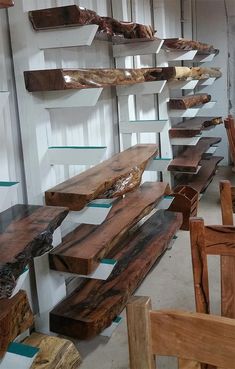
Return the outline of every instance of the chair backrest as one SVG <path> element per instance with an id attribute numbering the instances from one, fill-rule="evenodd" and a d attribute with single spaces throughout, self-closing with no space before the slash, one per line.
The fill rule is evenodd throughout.
<path id="1" fill-rule="evenodd" d="M 173 356 L 217 366 L 221 368 L 235 368 L 235 320 L 221 317 L 203 314 L 171 311 L 152 311 L 150 299 L 146 297 L 135 298 L 127 305 L 127 315 L 129 346 L 130 362 L 130 369 L 152 369 L 156 368 L 155 359 L 154 355 L 169 356 Z"/>
<path id="2" fill-rule="evenodd" d="M 222 221 L 224 225 L 234 225 L 233 217 L 233 213 L 235 213 L 235 187 L 231 185 L 231 182 L 227 180 L 223 180 L 221 181 L 220 182 L 220 197 L 221 207 L 222 217 Z"/>
<path id="3" fill-rule="evenodd" d="M 233 162 L 234 165 L 235 163 L 235 123 L 234 118 L 230 115 L 229 117 L 224 120 L 224 124 L 226 129 L 229 145 L 229 149 L 231 158 Z"/>

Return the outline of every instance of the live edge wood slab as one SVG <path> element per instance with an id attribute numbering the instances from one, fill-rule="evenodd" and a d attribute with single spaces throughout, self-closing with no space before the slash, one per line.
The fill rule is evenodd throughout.
<path id="1" fill-rule="evenodd" d="M 164 42 L 163 48 L 170 50 L 182 50 L 186 51 L 193 50 L 197 50 L 199 54 L 218 54 L 219 50 L 214 48 L 212 45 L 205 44 L 198 41 L 185 39 L 183 38 L 168 38 L 170 39 L 165 39 Z"/>
<path id="2" fill-rule="evenodd" d="M 93 337 L 101 332 L 112 323 L 113 319 L 123 310 L 127 303 L 129 298 L 141 283 L 156 261 L 164 252 L 172 238 L 181 226 L 182 220 L 182 214 L 159 210 L 139 228 L 134 231 L 125 242 L 120 243 L 120 250 L 113 253 L 111 252 L 109 256 L 117 260 L 117 263 L 112 273 L 106 281 L 90 280 L 86 281 L 66 299 L 56 306 L 50 314 L 50 327 L 51 331 L 79 339 L 88 339 Z"/>
<path id="3" fill-rule="evenodd" d="M 150 213 L 165 194 L 169 194 L 170 190 L 168 184 L 159 182 L 151 182 L 143 184 L 137 191 L 127 194 L 125 198 L 120 200 L 114 204 L 106 220 L 100 226 L 90 225 L 81 225 L 63 239 L 63 243 L 52 251 L 49 255 L 50 265 L 51 269 L 71 273 L 86 275 L 91 274 L 99 264 L 101 259 L 106 257 L 120 242 L 124 241 L 130 229 L 134 226 L 145 216 Z"/>
<path id="4" fill-rule="evenodd" d="M 33 325 L 33 316 L 28 300 L 26 293 L 23 291 L 21 291 L 11 299 L 1 299 L 0 302 L 0 358 L 2 358 L 6 352 L 9 345 L 16 337 L 28 329 Z"/>
<path id="5" fill-rule="evenodd" d="M 68 209 L 77 211 L 83 209 L 87 203 L 99 197 L 104 198 L 113 198 L 118 197 L 137 188 L 140 184 L 143 173 L 149 161 L 158 154 L 157 146 L 152 144 L 141 144 L 132 147 L 118 154 L 96 166 L 82 173 L 47 191 L 45 195 L 47 205 L 60 206 L 65 206 L 70 208 Z"/>
<path id="6" fill-rule="evenodd" d="M 6 8 L 14 6 L 14 1 L 10 0 L 0 0 L 0 9 Z"/>
<path id="7" fill-rule="evenodd" d="M 197 95 L 192 95 L 184 96 L 177 98 L 171 98 L 169 101 L 169 108 L 172 109 L 186 110 L 186 109 L 205 104 L 211 101 L 211 96 L 207 94 L 195 94 Z"/>
<path id="8" fill-rule="evenodd" d="M 34 333 L 24 340 L 23 344 L 38 348 L 41 349 L 40 350 L 33 363 L 30 369 L 78 369 L 78 368 L 82 361 L 79 353 L 74 344 L 69 340 L 58 337 L 50 336 L 39 333 Z"/>
<path id="9" fill-rule="evenodd" d="M 197 172 L 198 166 L 200 161 L 201 161 L 203 153 L 205 153 L 211 146 L 216 144 L 220 142 L 222 138 L 208 137 L 203 137 L 198 141 L 197 145 L 193 146 L 188 146 L 184 151 L 171 161 L 170 165 L 168 166 L 168 170 L 171 171 L 175 171 L 190 172 L 194 173 Z"/>
<path id="10" fill-rule="evenodd" d="M 169 134 L 170 138 L 180 138 L 193 137 L 199 134 L 204 130 L 208 130 L 214 128 L 215 126 L 223 123 L 223 121 L 221 117 L 218 117 L 214 118 L 207 118 L 205 121 L 205 118 L 198 118 L 188 119 L 184 121 L 179 123 L 173 127 L 169 130 Z"/>
<path id="11" fill-rule="evenodd" d="M 22 273 L 27 265 L 31 261 L 33 257 L 39 256 L 50 250 L 52 247 L 52 237 L 55 229 L 60 226 L 60 225 L 68 213 L 68 209 L 56 207 L 48 207 L 24 205 L 16 205 L 1 213 L 0 214 L 0 298 L 9 298 L 11 295 L 16 285 L 17 279 Z"/>

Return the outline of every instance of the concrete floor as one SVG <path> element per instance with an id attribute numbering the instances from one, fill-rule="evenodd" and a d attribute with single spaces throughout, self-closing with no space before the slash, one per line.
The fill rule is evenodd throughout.
<path id="1" fill-rule="evenodd" d="M 152 300 L 152 304 L 154 309 L 170 308 L 194 311 L 194 297 L 192 273 L 190 247 L 189 236 L 189 232 L 184 231 L 180 231 L 172 249 L 167 252 L 158 264 L 147 277 L 135 295 L 144 296 L 150 296 Z M 79 342 L 78 347 L 83 359 L 83 363 L 80 369 L 125 369 L 129 368 L 128 357 L 128 348 L 125 312 L 122 313 L 123 320 L 110 339 L 99 336 L 93 340 L 88 342 Z M 204 218 L 206 224 L 221 224 L 221 216 L 219 202 L 219 181 L 222 179 L 230 179 L 235 185 L 235 177 L 232 172 L 231 168 L 221 167 L 218 172 L 214 180 L 202 198 L 200 202 L 198 215 Z M 210 281 L 210 287 L 212 291 L 211 301 L 213 313 L 220 313 L 219 303 L 220 289 L 219 282 L 220 278 L 219 271 L 219 262 L 218 258 L 213 256 L 209 258 Z M 169 359 L 159 360 L 158 368 L 169 368 L 173 369 L 175 362 Z"/>

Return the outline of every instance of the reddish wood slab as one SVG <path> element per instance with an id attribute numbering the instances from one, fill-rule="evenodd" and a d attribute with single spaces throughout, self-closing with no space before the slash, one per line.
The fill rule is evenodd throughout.
<path id="1" fill-rule="evenodd" d="M 210 102 L 211 98 L 211 96 L 207 94 L 195 94 L 197 95 L 192 95 L 184 96 L 177 98 L 171 98 L 169 101 L 169 108 L 172 109 L 183 110 L 197 106 Z"/>
<path id="2" fill-rule="evenodd" d="M 2 358 L 6 352 L 9 345 L 19 335 L 24 332 L 32 326 L 34 321 L 33 316 L 28 300 L 26 293 L 24 291 L 20 291 L 18 294 L 11 299 L 1 299 L 0 302 L 0 358 Z"/>
<path id="3" fill-rule="evenodd" d="M 33 257 L 39 256 L 50 250 L 52 247 L 52 238 L 54 230 L 60 225 L 68 213 L 67 208 L 20 205 L 16 205 L 0 214 L 0 299 L 10 297 L 16 285 L 17 278 L 21 275 L 24 269 Z"/>
<path id="4" fill-rule="evenodd" d="M 14 1 L 10 0 L 0 0 L 0 9 L 6 8 L 14 6 Z"/>
<path id="5" fill-rule="evenodd" d="M 100 226 L 90 225 L 81 225 L 65 237 L 62 244 L 54 249 L 49 256 L 51 269 L 72 273 L 86 275 L 90 274 L 96 269 L 99 264 L 101 259 L 106 257 L 108 253 L 116 247 L 118 243 L 125 240 L 130 229 L 140 221 L 145 216 L 150 213 L 155 206 L 162 198 L 166 194 L 170 191 L 169 187 L 166 183 L 150 182 L 142 185 L 139 189 L 134 192 L 127 194 L 125 198 L 119 201 L 114 204 L 111 211 L 105 221 Z"/>
<path id="6" fill-rule="evenodd" d="M 215 126 L 223 123 L 223 121 L 221 117 L 218 117 L 214 118 L 207 118 L 205 121 L 205 118 L 198 118 L 188 119 L 184 121 L 179 123 L 173 127 L 169 130 L 169 134 L 170 138 L 182 138 L 193 137 L 199 134 L 204 130 L 208 130 L 214 128 Z"/>
<path id="7" fill-rule="evenodd" d="M 169 172 L 170 171 L 177 171 L 190 172 L 194 173 L 197 172 L 198 165 L 201 160 L 203 153 L 205 153 L 211 146 L 216 144 L 220 142 L 222 138 L 208 137 L 204 137 L 199 140 L 199 142 L 194 146 L 189 146 L 178 156 L 172 160 L 172 161 L 168 167 Z"/>
<path id="8" fill-rule="evenodd" d="M 80 339 L 88 339 L 94 337 L 111 324 L 113 319 L 123 310 L 129 298 L 141 283 L 156 261 L 165 251 L 170 241 L 181 225 L 182 219 L 181 214 L 160 210 L 154 214 L 151 218 L 138 229 L 132 233 L 125 243 L 120 244 L 120 250 L 109 256 L 115 258 L 118 262 L 110 276 L 106 281 L 90 280 L 85 282 L 67 298 L 54 308 L 50 315 L 50 327 L 51 331 L 61 334 Z"/>
<path id="9" fill-rule="evenodd" d="M 80 174 L 49 190 L 45 193 L 47 205 L 57 205 L 69 207 L 70 210 L 81 210 L 89 202 L 99 197 L 104 198 L 109 198 L 118 197 L 139 187 L 143 173 L 149 161 L 157 155 L 158 150 L 155 144 L 140 144 L 132 147 L 118 154 L 98 165 Z"/>
<path id="10" fill-rule="evenodd" d="M 192 50 L 197 50 L 201 54 L 218 54 L 219 50 L 214 48 L 212 45 L 205 44 L 198 41 L 185 39 L 181 38 L 168 38 L 170 39 L 165 39 L 164 42 L 163 48 L 164 48 L 168 50 L 183 50 L 187 51 Z"/>

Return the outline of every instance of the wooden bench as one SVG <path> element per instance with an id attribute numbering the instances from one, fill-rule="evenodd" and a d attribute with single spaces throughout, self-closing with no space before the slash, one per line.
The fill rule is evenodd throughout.
<path id="1" fill-rule="evenodd" d="M 51 251 L 49 255 L 50 267 L 56 270 L 76 274 L 89 275 L 96 269 L 99 264 L 101 259 L 106 257 L 119 243 L 125 241 L 127 235 L 131 228 L 137 224 L 143 217 L 150 213 L 160 200 L 163 198 L 164 194 L 169 194 L 170 190 L 166 183 L 150 182 L 142 185 L 139 189 L 134 192 L 128 193 L 125 198 L 115 202 L 106 220 L 100 226 L 90 225 L 81 225 L 63 239 L 63 243 Z"/>
<path id="2" fill-rule="evenodd" d="M 177 124 L 169 130 L 169 134 L 170 138 L 182 138 L 195 137 L 195 136 L 200 134 L 203 130 L 206 130 L 214 128 L 217 124 L 222 124 L 223 122 L 222 118 L 218 117 L 219 118 L 207 118 L 207 120 L 204 119 L 206 118 L 196 118 L 188 119 L 184 121 Z"/>
<path id="3" fill-rule="evenodd" d="M 173 159 L 168 167 L 169 172 L 170 171 L 176 171 L 189 172 L 196 173 L 198 169 L 198 166 L 201 160 L 204 153 L 212 146 L 220 142 L 222 138 L 208 137 L 202 137 L 195 146 L 189 146 L 181 153 L 175 158 Z"/>
<path id="4" fill-rule="evenodd" d="M 33 316 L 28 300 L 26 293 L 23 291 L 21 291 L 16 295 L 10 299 L 0 299 L 0 359 L 4 356 L 10 343 L 19 335 L 28 329 L 32 326 L 34 321 Z"/>
<path id="5" fill-rule="evenodd" d="M 224 120 L 224 124 L 226 129 L 229 145 L 229 149 L 231 160 L 232 158 L 233 165 L 235 165 L 235 123 L 234 119 L 231 115 L 226 119 Z M 233 171 L 235 170 L 233 167 Z"/>
<path id="6" fill-rule="evenodd" d="M 69 209 L 57 207 L 48 207 L 29 205 L 15 205 L 0 214 L 0 295 L 0 299 L 10 297 L 16 285 L 17 280 L 27 266 L 34 257 L 39 256 L 50 250 L 52 247 L 52 237 L 55 229 L 59 227 L 67 215 Z"/>
<path id="7" fill-rule="evenodd" d="M 50 327 L 51 331 L 79 339 L 88 339 L 93 337 L 100 333 L 111 324 L 114 318 L 124 309 L 129 298 L 139 286 L 159 257 L 164 253 L 173 237 L 180 227 L 182 222 L 182 214 L 159 210 L 141 226 L 132 232 L 125 242 L 120 243 L 119 248 L 109 254 L 109 257 L 116 259 L 117 263 L 108 279 L 105 281 L 92 280 L 86 281 L 68 297 L 54 308 L 50 314 Z"/>
<path id="8" fill-rule="evenodd" d="M 87 204 L 89 202 L 100 197 L 103 198 L 108 198 L 119 197 L 126 193 L 135 189 L 140 185 L 143 172 L 150 160 L 156 156 L 158 152 L 157 146 L 153 144 L 141 144 L 132 147 L 118 154 L 96 166 L 64 182 L 45 192 L 46 201 L 47 205 L 60 206 L 65 206 L 74 211 L 83 209 Z"/>

